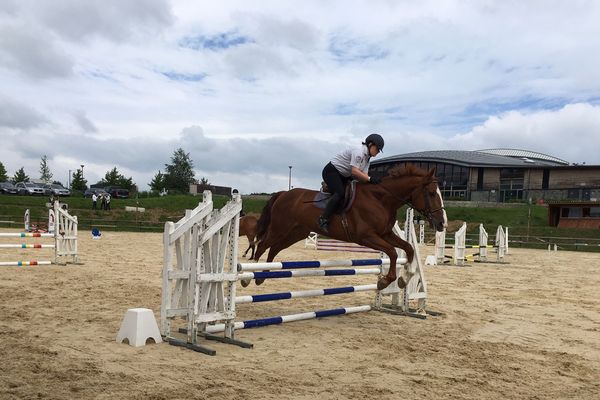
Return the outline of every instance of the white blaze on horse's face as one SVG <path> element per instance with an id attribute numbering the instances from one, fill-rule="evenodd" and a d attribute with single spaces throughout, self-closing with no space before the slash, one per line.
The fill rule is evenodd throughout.
<path id="1" fill-rule="evenodd" d="M 448 222 L 446 213 L 442 196 L 439 186 L 436 190 L 439 197 L 440 203 L 442 208 L 444 220 L 444 228 L 446 228 Z"/>

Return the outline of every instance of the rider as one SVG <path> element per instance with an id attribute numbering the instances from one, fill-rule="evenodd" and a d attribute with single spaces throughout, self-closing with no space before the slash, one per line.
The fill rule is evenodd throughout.
<path id="1" fill-rule="evenodd" d="M 367 175 L 370 163 L 370 158 L 375 156 L 384 149 L 384 139 L 378 134 L 369 134 L 360 147 L 350 148 L 343 151 L 336 155 L 332 159 L 324 168 L 322 174 L 323 179 L 328 186 L 329 190 L 332 194 L 328 201 L 324 211 L 318 220 L 318 224 L 321 230 L 328 234 L 328 225 L 330 217 L 338 207 L 340 202 L 344 197 L 345 186 L 347 182 L 353 178 L 359 181 L 377 184 L 381 182 L 380 178 Z"/>

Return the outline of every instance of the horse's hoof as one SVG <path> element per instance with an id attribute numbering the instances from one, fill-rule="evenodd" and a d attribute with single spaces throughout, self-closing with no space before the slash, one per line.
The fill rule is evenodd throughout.
<path id="1" fill-rule="evenodd" d="M 262 284 L 265 280 L 266 279 L 255 279 L 255 282 L 257 286 Z"/>
<path id="2" fill-rule="evenodd" d="M 241 286 L 245 288 L 246 287 L 250 284 L 250 280 L 246 279 L 242 279 L 241 281 L 240 279 Z"/>
<path id="3" fill-rule="evenodd" d="M 406 283 L 403 278 L 404 277 L 400 277 L 399 279 L 398 277 L 397 283 L 399 287 L 400 288 L 404 288 L 406 287 Z"/>
<path id="4" fill-rule="evenodd" d="M 382 290 L 389 286 L 390 282 L 389 282 L 384 278 L 382 278 L 378 280 L 377 284 L 377 288 L 378 290 Z"/>

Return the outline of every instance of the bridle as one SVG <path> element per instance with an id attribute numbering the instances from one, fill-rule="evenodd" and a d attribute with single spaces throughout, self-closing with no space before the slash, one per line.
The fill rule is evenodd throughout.
<path id="1" fill-rule="evenodd" d="M 413 196 L 414 192 L 420 188 L 417 187 L 410 192 L 405 198 L 401 198 L 392 192 L 382 185 L 378 185 L 382 188 L 389 194 L 401 202 L 401 204 L 406 204 L 417 211 L 430 221 L 433 219 L 433 214 L 440 211 L 444 211 L 446 209 L 442 206 L 432 210 L 431 207 L 429 196 L 427 192 L 427 186 L 433 183 L 439 184 L 438 183 L 437 179 L 434 178 L 426 182 L 421 185 L 420 190 L 422 191 L 425 204 L 425 210 L 421 210 L 415 207 L 410 200 Z"/>

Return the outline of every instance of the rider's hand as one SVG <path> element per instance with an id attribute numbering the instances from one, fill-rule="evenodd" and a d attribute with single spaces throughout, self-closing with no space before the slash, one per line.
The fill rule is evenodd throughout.
<path id="1" fill-rule="evenodd" d="M 377 184 L 381 183 L 381 178 L 380 178 L 376 176 L 370 176 L 369 179 L 369 183 L 373 184 Z"/>

